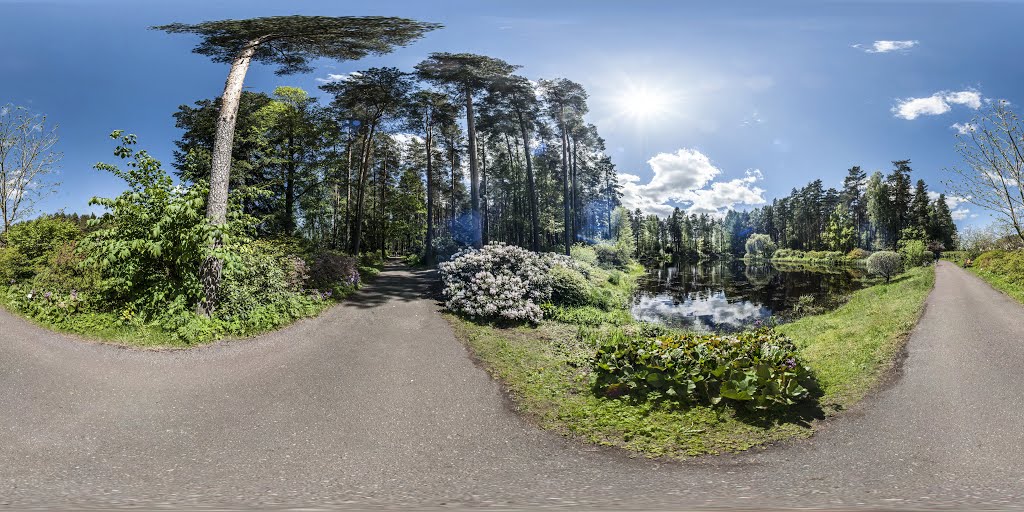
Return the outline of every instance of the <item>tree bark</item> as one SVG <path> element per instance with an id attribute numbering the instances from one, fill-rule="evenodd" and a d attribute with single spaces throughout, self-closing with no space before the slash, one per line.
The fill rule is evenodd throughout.
<path id="1" fill-rule="evenodd" d="M 523 141 L 524 151 L 524 158 L 526 165 L 529 204 L 531 221 L 531 250 L 538 253 L 540 249 L 539 238 L 539 218 L 537 201 L 536 186 L 532 163 L 529 140 L 529 132 L 522 112 L 517 110 L 517 116 Z"/>
<path id="2" fill-rule="evenodd" d="M 432 175 L 432 130 L 431 113 L 427 112 L 427 117 L 425 143 L 426 155 L 426 174 L 425 178 L 426 186 L 427 206 L 426 219 L 427 227 L 425 238 L 424 258 L 426 265 L 431 266 L 434 262 L 433 235 L 434 214 L 433 210 L 434 206 Z"/>
<path id="3" fill-rule="evenodd" d="M 470 161 L 470 195 L 473 244 L 477 248 L 481 247 L 482 237 L 480 212 L 479 189 L 478 177 L 476 133 L 475 122 L 473 110 L 473 101 L 471 88 L 467 87 L 465 93 L 467 120 L 468 149 Z"/>
<path id="4" fill-rule="evenodd" d="M 250 41 L 233 60 L 225 85 L 217 126 L 211 165 L 211 173 L 206 215 L 208 223 L 221 227 L 226 223 L 227 205 L 234 134 L 240 100 L 245 77 L 255 51 L 262 42 L 263 38 Z M 214 256 L 208 256 L 200 267 L 199 275 L 204 295 L 197 306 L 197 315 L 209 317 L 215 309 L 224 262 Z M 222 239 L 216 235 L 212 242 L 214 251 L 222 246 Z"/>
<path id="5" fill-rule="evenodd" d="M 480 155 L 481 159 L 480 175 L 481 179 L 480 191 L 481 209 L 481 242 L 484 246 L 489 243 L 488 234 L 488 221 L 487 182 L 486 141 Z"/>
<path id="6" fill-rule="evenodd" d="M 365 137 L 363 143 L 363 154 L 361 161 L 360 175 L 358 185 L 355 218 L 355 224 L 353 228 L 352 255 L 358 258 L 361 244 L 362 227 L 364 217 L 365 195 L 365 186 L 368 176 L 370 161 L 371 150 L 375 133 L 375 124 L 371 124 Z"/>
<path id="7" fill-rule="evenodd" d="M 572 243 L 571 234 L 572 230 L 571 219 L 571 202 L 569 177 L 568 154 L 566 127 L 564 117 L 564 113 L 560 108 L 559 115 L 559 122 L 561 134 L 562 163 L 563 171 L 563 204 L 564 242 L 565 254 L 570 256 Z"/>

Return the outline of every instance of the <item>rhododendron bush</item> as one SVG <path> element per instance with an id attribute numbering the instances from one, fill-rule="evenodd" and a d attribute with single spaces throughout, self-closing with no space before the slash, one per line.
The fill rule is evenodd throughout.
<path id="1" fill-rule="evenodd" d="M 515 246 L 500 244 L 491 244 L 479 249 L 468 249 L 455 254 L 450 261 L 439 264 L 444 284 L 447 309 L 474 317 L 493 318 L 539 322 L 543 316 L 540 305 L 550 300 L 552 291 L 550 270 L 555 266 L 572 268 L 576 265 L 568 256 L 552 254 L 540 254 Z"/>

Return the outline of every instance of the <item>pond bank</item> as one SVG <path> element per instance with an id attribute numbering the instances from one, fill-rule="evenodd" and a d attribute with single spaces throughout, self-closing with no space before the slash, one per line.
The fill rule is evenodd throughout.
<path id="1" fill-rule="evenodd" d="M 623 320 L 620 315 L 608 315 L 609 323 L 597 318 L 578 317 L 578 322 L 546 320 L 535 326 L 503 326 L 473 322 L 454 315 L 446 315 L 456 333 L 491 375 L 503 383 L 520 411 L 542 427 L 590 443 L 621 448 L 650 457 L 685 458 L 691 456 L 741 451 L 778 441 L 809 436 L 813 431 L 813 420 L 849 407 L 872 389 L 895 360 L 909 331 L 913 328 L 934 281 L 933 268 L 916 268 L 887 284 L 880 284 L 854 292 L 848 302 L 834 311 L 804 318 L 778 329 L 796 342 L 805 363 L 815 372 L 824 394 L 814 407 L 787 417 L 773 416 L 754 418 L 729 406 L 679 408 L 663 403 L 603 398 L 591 389 L 592 359 L 601 339 L 617 331 L 629 336 L 652 336 L 665 329 Z"/>

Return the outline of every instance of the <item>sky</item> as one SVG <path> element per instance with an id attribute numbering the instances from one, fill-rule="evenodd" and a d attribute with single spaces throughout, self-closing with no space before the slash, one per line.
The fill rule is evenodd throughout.
<path id="1" fill-rule="evenodd" d="M 313 90 L 331 76 L 383 65 L 409 69 L 435 50 L 491 55 L 522 66 L 520 73 L 531 79 L 564 77 L 579 82 L 589 91 L 590 121 L 596 124 L 620 173 L 627 205 L 662 215 L 676 205 L 693 212 L 750 209 L 820 177 L 827 186 L 839 187 L 850 165 L 889 172 L 892 160 L 911 159 L 915 178 L 923 178 L 933 192 L 945 192 L 950 167 L 958 164 L 954 138 L 989 101 L 1001 99 L 1024 105 L 1024 67 L 1017 62 L 1024 51 L 1024 4 L 1008 2 L 888 1 L 729 2 L 553 0 L 484 1 L 210 0 L 0 0 L 0 104 L 24 105 L 59 125 L 62 187 L 39 204 L 39 212 L 87 212 L 90 197 L 117 195 L 125 184 L 91 166 L 114 160 L 108 133 L 117 128 L 139 135 L 140 146 L 170 165 L 174 141 L 180 135 L 171 116 L 178 105 L 220 95 L 228 67 L 191 52 L 197 38 L 146 30 L 156 24 L 292 14 L 400 16 L 444 24 L 444 28 L 388 55 L 351 62 L 320 61 L 312 74 L 277 77 L 271 68 L 254 64 L 245 83 L 250 90 L 269 92 L 283 84 Z M 960 226 L 990 223 L 990 214 L 955 197 L 949 200 Z"/>

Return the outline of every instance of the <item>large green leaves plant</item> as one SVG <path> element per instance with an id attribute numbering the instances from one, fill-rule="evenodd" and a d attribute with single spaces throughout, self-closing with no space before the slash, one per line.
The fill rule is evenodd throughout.
<path id="1" fill-rule="evenodd" d="M 125 180 L 130 188 L 115 198 L 93 198 L 89 203 L 102 206 L 108 210 L 104 216 L 91 222 L 99 228 L 86 237 L 86 264 L 100 269 L 103 278 L 101 289 L 112 306 L 127 306 L 148 316 L 165 313 L 168 305 L 174 305 L 174 309 L 194 307 L 202 294 L 197 270 L 203 260 L 211 255 L 230 261 L 229 241 L 239 225 L 230 223 L 224 229 L 208 224 L 203 215 L 207 190 L 205 184 L 175 185 L 172 179 L 162 168 L 160 162 L 143 150 L 136 150 L 137 137 L 114 131 L 110 138 L 120 141 L 113 154 L 127 162 L 123 169 L 111 164 L 99 163 L 95 167 L 113 174 Z M 210 241 L 218 236 L 226 243 L 214 252 Z"/>
<path id="2" fill-rule="evenodd" d="M 808 386 L 813 383 L 809 369 L 799 362 L 795 347 L 790 340 L 767 328 L 731 335 L 689 333 L 649 338 L 634 338 L 620 337 L 609 340 L 600 347 L 594 361 L 596 391 L 609 396 L 629 395 L 637 399 L 659 397 L 685 405 L 698 404 L 714 405 L 726 400 L 748 408 L 761 409 L 791 405 L 808 396 Z"/>

